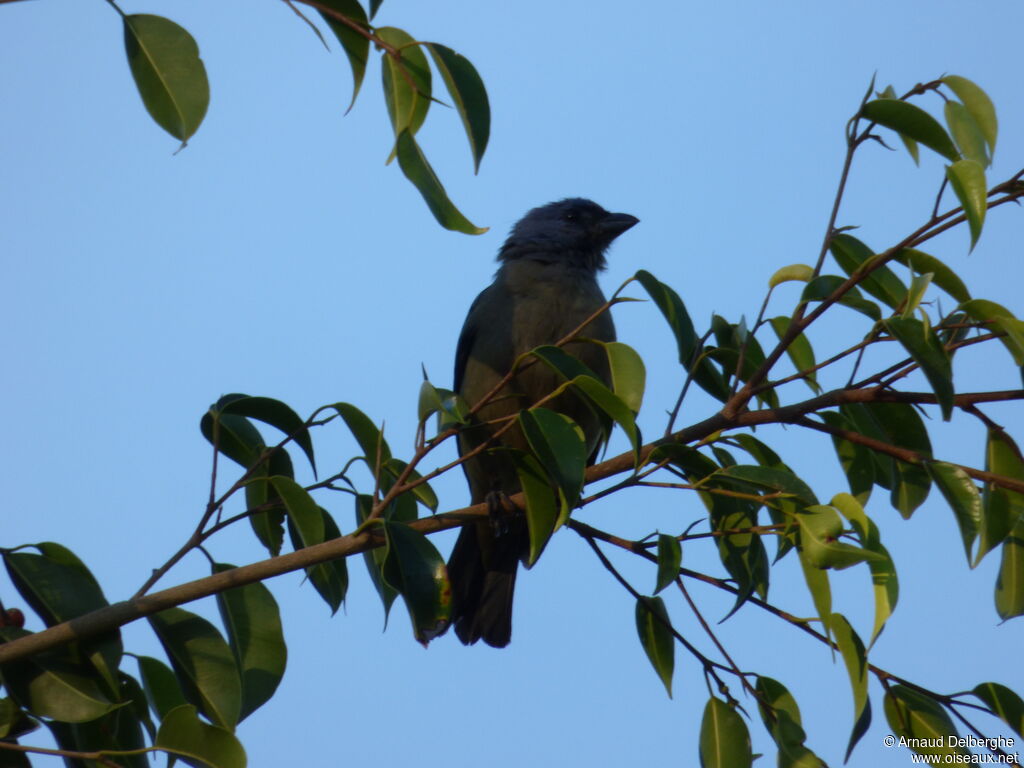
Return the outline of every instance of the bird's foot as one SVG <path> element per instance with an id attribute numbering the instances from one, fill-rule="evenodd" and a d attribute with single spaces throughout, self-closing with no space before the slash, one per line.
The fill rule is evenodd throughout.
<path id="1" fill-rule="evenodd" d="M 488 508 L 488 516 L 494 535 L 499 536 L 508 532 L 510 521 L 520 512 L 504 492 L 499 490 L 495 490 L 488 493 L 485 500 Z"/>

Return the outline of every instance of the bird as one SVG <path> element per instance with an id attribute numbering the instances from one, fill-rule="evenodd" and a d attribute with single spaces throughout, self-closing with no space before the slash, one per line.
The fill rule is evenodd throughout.
<path id="1" fill-rule="evenodd" d="M 499 265 L 492 284 L 483 290 L 471 305 L 458 340 L 454 373 L 454 389 L 470 407 L 477 405 L 510 371 L 518 357 L 537 347 L 557 343 L 593 316 L 606 302 L 596 277 L 606 266 L 605 253 L 615 239 L 640 221 L 628 213 L 610 213 L 591 199 L 569 198 L 534 208 L 513 226 L 497 257 Z M 451 622 L 460 641 L 468 646 L 480 640 L 495 648 L 506 647 L 511 640 L 512 602 L 518 563 L 529 555 L 529 542 L 524 515 L 508 513 L 508 497 L 521 491 L 514 461 L 507 449 L 529 450 L 526 439 L 517 424 L 497 438 L 487 450 L 467 458 L 462 462 L 473 504 L 488 503 L 489 519 L 463 525 L 447 565 L 452 591 Z M 473 421 L 458 434 L 460 457 L 483 444 L 512 417 L 552 392 L 562 382 L 554 371 L 537 362 L 523 368 L 475 414 Z M 565 392 L 543 406 L 568 416 L 581 428 L 590 464 L 595 460 L 603 435 L 601 419 L 588 404 L 571 392 Z M 563 346 L 610 386 L 609 367 L 604 349 L 597 344 L 577 340 Z M 617 338 L 611 315 L 605 310 L 578 332 L 578 338 L 610 343 Z"/>

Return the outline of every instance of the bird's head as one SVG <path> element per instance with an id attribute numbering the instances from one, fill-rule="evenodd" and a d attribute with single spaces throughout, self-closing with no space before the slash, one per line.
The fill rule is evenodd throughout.
<path id="1" fill-rule="evenodd" d="M 594 202 L 581 198 L 568 198 L 533 209 L 514 225 L 498 256 L 498 261 L 505 262 L 523 259 L 551 263 L 560 262 L 574 267 L 595 271 L 606 268 L 605 252 L 615 238 L 640 221 L 632 215 L 621 213 L 610 213 Z"/>

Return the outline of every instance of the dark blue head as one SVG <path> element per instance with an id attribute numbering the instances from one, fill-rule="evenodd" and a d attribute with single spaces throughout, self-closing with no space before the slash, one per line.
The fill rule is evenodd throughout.
<path id="1" fill-rule="evenodd" d="M 635 216 L 622 213 L 610 213 L 594 202 L 581 198 L 569 198 L 532 209 L 513 227 L 497 259 L 503 262 L 524 259 L 546 262 L 562 262 L 575 267 L 594 271 L 604 269 L 606 265 L 604 254 L 612 241 L 639 221 Z"/>

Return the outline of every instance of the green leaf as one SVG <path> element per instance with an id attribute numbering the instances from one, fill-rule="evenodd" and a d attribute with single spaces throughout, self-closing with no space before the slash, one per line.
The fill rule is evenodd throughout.
<path id="1" fill-rule="evenodd" d="M 428 43 L 424 45 L 430 53 L 452 99 L 463 123 L 469 142 L 474 162 L 474 170 L 479 171 L 479 166 L 488 142 L 490 126 L 490 111 L 489 102 L 483 80 L 469 60 L 449 48 L 438 43 Z"/>
<path id="2" fill-rule="evenodd" d="M 972 549 L 984 522 L 982 498 L 973 480 L 959 467 L 943 462 L 932 462 L 927 465 L 933 479 L 954 513 L 962 538 L 968 563 L 972 564 Z"/>
<path id="3" fill-rule="evenodd" d="M 854 702 L 854 724 L 844 760 L 848 760 L 856 744 L 869 727 L 871 719 L 871 710 L 867 684 L 868 664 L 864 645 L 845 617 L 837 613 L 831 616 L 831 626 L 850 679 Z"/>
<path id="4" fill-rule="evenodd" d="M 28 658 L 0 666 L 0 672 L 6 689 L 19 705 L 34 715 L 70 723 L 86 722 L 101 717 L 111 711 L 117 706 L 102 689 L 102 678 L 91 668 L 75 660 L 65 647 L 53 651 L 38 653 Z M 0 642 L 7 642 L 33 634 L 18 628 L 0 626 Z"/>
<path id="5" fill-rule="evenodd" d="M 987 211 L 987 183 L 982 165 L 972 160 L 960 160 L 947 167 L 947 176 L 953 190 L 962 206 L 969 225 L 972 251 L 980 236 Z"/>
<path id="6" fill-rule="evenodd" d="M 809 282 L 814 276 L 814 271 L 812 267 L 804 264 L 792 264 L 778 269 L 772 276 L 769 281 L 769 288 L 773 288 L 780 284 L 790 281 L 794 281 Z"/>
<path id="7" fill-rule="evenodd" d="M 242 395 L 228 395 L 221 399 L 219 405 L 222 414 L 232 414 L 258 420 L 276 428 L 291 438 L 302 449 L 309 461 L 315 476 L 316 470 L 312 438 L 304 421 L 286 404 L 275 399 L 264 397 L 253 397 Z"/>
<path id="8" fill-rule="evenodd" d="M 278 450 L 270 453 L 265 463 L 253 472 L 254 481 L 246 484 L 245 489 L 246 504 L 250 510 L 262 509 L 249 515 L 250 526 L 259 540 L 267 549 L 272 556 L 279 556 L 283 540 L 285 513 L 280 497 L 271 484 L 264 481 L 275 475 L 294 478 L 294 471 L 289 454 L 284 450 Z M 260 478 L 265 482 L 256 482 Z"/>
<path id="9" fill-rule="evenodd" d="M 640 597 L 637 601 L 635 611 L 637 630 L 641 644 L 652 666 L 665 687 L 670 699 L 672 696 L 672 682 L 674 667 L 674 638 L 670 629 L 671 625 L 664 601 L 658 597 Z"/>
<path id="10" fill-rule="evenodd" d="M 589 376 L 579 376 L 572 382 L 575 389 L 584 393 L 587 399 L 622 428 L 626 435 L 637 457 L 642 446 L 642 440 L 640 431 L 635 422 L 635 412 L 619 397 L 598 380 Z"/>
<path id="11" fill-rule="evenodd" d="M 931 283 L 933 278 L 933 273 L 927 273 L 920 275 L 913 275 L 901 316 L 904 319 L 911 318 L 922 302 L 924 295 Z"/>
<path id="12" fill-rule="evenodd" d="M 1024 737 L 1024 702 L 1015 692 L 1003 685 L 993 682 L 981 683 L 972 690 L 973 694 L 986 704 L 992 713 L 1010 726 L 1019 736 Z"/>
<path id="13" fill-rule="evenodd" d="M 287 655 L 278 605 L 271 592 L 259 581 L 217 593 L 218 608 L 227 633 L 230 646 L 238 666 L 242 688 L 242 700 L 239 721 L 243 720 L 272 697 L 284 674 Z M 213 569 L 214 573 L 232 570 L 234 566 L 226 564 L 216 564 Z"/>
<path id="14" fill-rule="evenodd" d="M 861 271 L 877 258 L 873 251 L 864 243 L 846 233 L 841 233 L 834 236 L 830 244 L 830 251 L 842 270 L 852 278 L 855 274 L 863 275 L 858 283 L 867 293 L 894 309 L 898 309 L 907 297 L 907 288 L 895 273 L 885 265 L 876 268 L 866 275 Z"/>
<path id="15" fill-rule="evenodd" d="M 222 413 L 223 406 L 235 398 L 248 397 L 244 395 L 226 395 L 211 406 L 201 419 L 200 428 L 203 435 L 221 453 L 247 469 L 256 464 L 266 446 L 260 433 L 245 417 Z"/>
<path id="16" fill-rule="evenodd" d="M 1024 324 L 1017 321 L 1013 313 L 1001 305 L 994 302 L 982 299 L 974 299 L 961 305 L 960 309 L 977 321 L 991 323 L 993 331 L 1001 331 L 1005 334 L 999 339 L 1012 355 L 1016 364 L 1024 367 Z"/>
<path id="17" fill-rule="evenodd" d="M 675 537 L 664 534 L 659 534 L 657 548 L 657 579 L 654 593 L 656 594 L 675 581 L 679 576 L 682 557 L 682 550 L 679 540 Z"/>
<path id="18" fill-rule="evenodd" d="M 817 382 L 816 372 L 810 370 L 816 365 L 813 349 L 805 334 L 799 333 L 787 346 L 786 351 L 797 372 L 810 371 L 803 379 L 815 393 L 820 394 L 821 389 Z M 776 335 L 780 341 L 784 338 L 790 327 L 791 319 L 786 316 L 778 316 L 770 319 L 770 323 Z"/>
<path id="19" fill-rule="evenodd" d="M 679 361 L 685 370 L 692 371 L 694 381 L 712 396 L 723 402 L 729 398 L 730 390 L 726 381 L 708 360 L 700 357 L 700 342 L 685 306 L 678 294 L 672 288 L 658 280 L 651 273 L 641 270 L 636 273 L 635 278 L 644 288 L 658 307 L 668 323 L 677 343 Z"/>
<path id="20" fill-rule="evenodd" d="M 878 553 L 838 541 L 843 529 L 843 524 L 838 512 L 832 506 L 814 505 L 805 508 L 797 517 L 801 533 L 801 547 L 808 563 L 816 568 L 841 570 L 864 561 L 883 559 Z"/>
<path id="21" fill-rule="evenodd" d="M 875 480 L 875 456 L 871 450 L 860 444 L 851 442 L 841 437 L 833 435 L 832 440 L 834 448 L 848 483 L 851 493 L 861 505 L 866 504 L 870 496 Z M 845 430 L 856 431 L 844 416 L 834 411 L 823 411 L 818 414 L 827 425 Z"/>
<path id="22" fill-rule="evenodd" d="M 960 76 L 949 75 L 941 79 L 954 92 L 974 119 L 982 132 L 988 145 L 990 156 L 994 153 L 998 129 L 998 125 L 994 106 L 986 93 L 973 82 Z"/>
<path id="23" fill-rule="evenodd" d="M 176 708 L 168 713 L 161 723 L 154 746 L 166 750 L 180 758 L 185 763 L 196 768 L 246 768 L 246 756 L 243 747 L 230 730 L 205 723 L 198 718 L 195 707 L 186 704 Z"/>
<path id="24" fill-rule="evenodd" d="M 383 1 L 384 0 L 369 0 L 369 4 L 370 14 L 371 19 L 374 17 Z"/>
<path id="25" fill-rule="evenodd" d="M 136 656 L 140 676 L 145 694 L 150 707 L 160 720 L 164 719 L 169 712 L 179 706 L 187 704 L 187 700 L 172 670 L 160 660 L 146 656 Z"/>
<path id="26" fill-rule="evenodd" d="M 378 454 L 382 464 L 391 458 L 391 451 L 382 433 L 366 414 L 355 406 L 348 403 L 338 402 L 331 406 L 342 418 L 355 438 L 371 471 L 376 475 L 377 461 Z"/>
<path id="27" fill-rule="evenodd" d="M 356 100 L 362 84 L 368 59 L 370 42 L 368 38 L 320 8 L 320 13 L 334 33 L 346 54 L 351 68 L 353 80 L 353 94 L 346 112 L 350 111 Z M 344 15 L 364 29 L 369 29 L 369 23 L 362 5 L 356 0 L 320 0 L 321 4 Z"/>
<path id="28" fill-rule="evenodd" d="M 801 303 L 813 301 L 822 301 L 828 298 L 842 285 L 846 282 L 842 277 L 831 275 L 821 275 L 808 283 L 801 295 Z M 839 299 L 838 303 L 863 314 L 875 321 L 881 320 L 881 312 L 877 304 L 863 298 L 860 292 L 856 287 L 852 287 Z"/>
<path id="29" fill-rule="evenodd" d="M 826 768 L 826 764 L 804 745 L 805 735 L 798 706 L 793 696 L 779 681 L 763 676 L 758 676 L 756 686 L 758 694 L 758 709 L 765 727 L 769 731 L 779 750 L 779 768 Z"/>
<path id="30" fill-rule="evenodd" d="M 703 714 L 699 738 L 699 753 L 701 768 L 743 768 L 754 764 L 749 732 L 742 718 L 735 709 L 713 695 L 708 701 Z"/>
<path id="31" fill-rule="evenodd" d="M 183 147 L 198 128 L 206 113 L 209 102 L 209 85 L 204 65 L 196 42 L 185 29 L 166 18 L 147 14 L 132 14 L 123 17 L 125 47 L 129 65 L 139 93 L 147 110 L 156 123 L 181 142 Z"/>
<path id="32" fill-rule="evenodd" d="M 289 522 L 294 525 L 302 548 L 322 543 L 325 539 L 323 521 L 319 507 L 308 492 L 296 482 L 290 478 L 282 476 L 273 476 L 267 480 L 280 497 L 287 511 Z"/>
<path id="33" fill-rule="evenodd" d="M 1002 557 L 995 592 L 995 601 L 998 614 L 1004 621 L 1024 614 L 1024 518 L 1020 518 L 1011 533 L 1002 544 Z"/>
<path id="34" fill-rule="evenodd" d="M 528 411 L 521 411 L 518 418 L 519 423 L 534 454 L 553 482 L 563 495 L 569 508 L 574 508 L 583 485 L 583 476 L 588 456 L 582 432 L 576 424 L 566 416 L 544 408 L 535 408 Z"/>
<path id="35" fill-rule="evenodd" d="M 805 550 L 799 548 L 798 552 L 799 560 L 806 584 L 826 638 L 831 638 L 832 596 L 828 571 L 814 566 L 808 560 Z"/>
<path id="36" fill-rule="evenodd" d="M 241 682 L 233 654 L 218 630 L 202 617 L 179 608 L 170 608 L 150 616 L 148 620 L 166 652 L 187 700 L 196 705 L 211 722 L 231 730 L 238 724 L 242 701 Z"/>
<path id="37" fill-rule="evenodd" d="M 952 738 L 958 733 L 950 717 L 942 706 L 934 699 L 904 685 L 896 684 L 888 686 L 884 700 L 885 715 L 893 735 L 906 740 L 905 744 L 917 754 L 942 756 L 955 754 L 966 756 L 970 754 L 964 747 L 954 746 Z"/>
<path id="38" fill-rule="evenodd" d="M 0 739 L 13 739 L 30 732 L 38 728 L 38 724 L 28 716 L 26 712 L 18 707 L 12 699 L 3 697 L 0 701 Z"/>
<path id="39" fill-rule="evenodd" d="M 932 255 L 913 249 L 904 249 L 899 251 L 894 255 L 893 260 L 905 265 L 920 275 L 932 274 L 932 282 L 959 302 L 965 302 L 970 300 L 970 294 L 966 286 L 958 276 L 944 263 Z"/>
<path id="40" fill-rule="evenodd" d="M 884 321 L 885 327 L 892 336 L 897 339 L 914 361 L 921 369 L 936 395 L 944 420 L 949 421 L 953 410 L 955 394 L 953 386 L 952 366 L 949 355 L 942 343 L 931 329 L 915 318 L 899 318 L 893 317 Z"/>
<path id="41" fill-rule="evenodd" d="M 899 134 L 925 145 L 950 160 L 957 160 L 959 155 L 953 142 L 939 123 L 925 111 L 909 103 L 893 99 L 879 99 L 865 103 L 861 113 L 866 119 L 894 130 Z"/>
<path id="42" fill-rule="evenodd" d="M 426 117 L 432 96 L 432 87 L 430 69 L 425 54 L 415 40 L 406 31 L 393 27 L 380 27 L 375 30 L 378 37 L 399 51 L 396 57 L 385 51 L 382 55 L 382 76 L 385 101 L 396 139 L 406 130 L 412 136 L 420 129 Z"/>
<path id="43" fill-rule="evenodd" d="M 410 132 L 406 130 L 399 133 L 396 142 L 397 158 L 403 174 L 418 190 L 435 218 L 444 228 L 468 234 L 482 234 L 488 231 L 487 227 L 478 227 L 468 220 L 455 206 L 449 198 L 443 186 Z"/>
<path id="44" fill-rule="evenodd" d="M 558 498 L 552 488 L 547 474 L 534 457 L 527 454 L 516 456 L 517 473 L 526 503 L 526 515 L 529 543 L 529 553 L 525 567 L 530 568 L 536 563 L 558 525 L 560 516 Z"/>
<path id="45" fill-rule="evenodd" d="M 436 493 L 428 483 L 422 482 L 409 491 L 419 502 L 432 512 L 436 512 L 439 504 Z M 385 463 L 384 468 L 386 474 L 389 478 L 389 482 L 385 483 L 389 491 L 393 484 L 406 469 L 408 463 L 396 458 L 391 458 Z M 423 477 L 415 470 L 411 470 L 405 482 L 413 482 Z"/>
<path id="46" fill-rule="evenodd" d="M 734 465 L 721 470 L 717 475 L 738 480 L 771 491 L 788 494 L 805 505 L 816 504 L 816 499 L 812 490 L 789 470 L 765 466 L 743 465 Z"/>
<path id="47" fill-rule="evenodd" d="M 469 419 L 468 408 L 462 398 L 452 391 L 447 389 L 435 387 L 428 381 L 424 381 L 421 386 L 418 407 L 418 416 L 420 421 L 425 421 L 432 413 L 438 413 L 438 433 L 452 426 L 468 424 Z"/>
<path id="48" fill-rule="evenodd" d="M 430 641 L 445 631 L 449 623 L 451 608 L 451 588 L 444 560 L 433 545 L 424 535 L 402 523 L 383 521 L 383 529 L 387 540 L 382 572 L 384 580 L 403 597 L 409 612 L 416 640 L 426 647 Z"/>
<path id="49" fill-rule="evenodd" d="M 99 584 L 86 566 L 73 552 L 55 542 L 43 542 L 36 545 L 40 555 L 24 552 L 4 552 L 3 557 L 8 574 L 19 593 L 49 627 L 108 606 Z M 122 645 L 119 631 L 114 630 L 100 635 L 86 638 L 70 645 L 70 654 L 76 658 L 86 658 L 101 676 L 111 694 L 118 688 L 116 673 L 121 663 Z"/>
<path id="50" fill-rule="evenodd" d="M 612 384 L 612 389 L 616 396 L 622 400 L 634 414 L 638 414 L 641 409 L 646 382 L 646 368 L 640 355 L 630 346 L 621 342 L 607 342 L 602 344 L 607 355 Z"/>
<path id="51" fill-rule="evenodd" d="M 363 553 L 364 560 L 372 582 L 380 597 L 384 608 L 386 626 L 391 607 L 398 594 L 397 590 L 391 587 L 382 576 L 381 571 L 386 553 L 385 547 L 376 547 Z M 357 527 L 362 525 L 368 518 L 372 508 L 373 499 L 370 495 L 360 494 L 355 497 L 355 514 Z"/>
<path id="52" fill-rule="evenodd" d="M 916 165 L 920 165 L 919 147 L 917 142 L 903 134 L 898 134 L 901 140 L 908 152 L 911 156 Z M 884 89 L 884 91 L 878 95 L 882 98 L 899 99 L 891 84 Z"/>
<path id="53" fill-rule="evenodd" d="M 986 482 L 982 499 L 984 512 L 980 535 L 979 549 L 974 561 L 975 565 L 992 549 L 1005 540 L 1024 513 L 1024 495 Z M 991 428 L 987 435 L 985 468 L 988 472 L 1024 482 L 1024 461 L 1016 444 L 1007 433 Z"/>
<path id="54" fill-rule="evenodd" d="M 963 157 L 978 163 L 983 167 L 987 167 L 990 163 L 986 147 L 986 141 L 981 128 L 965 106 L 958 102 L 949 100 L 945 104 L 944 111 L 946 122 L 955 141 Z"/>
<path id="55" fill-rule="evenodd" d="M 897 605 L 899 590 L 898 578 L 894 563 L 888 551 L 881 542 L 877 526 L 866 514 L 860 503 L 851 494 L 839 493 L 832 498 L 831 505 L 840 511 L 850 523 L 864 549 L 872 552 L 879 556 L 867 561 L 872 578 L 875 609 L 874 623 L 869 647 L 874 644 Z"/>

